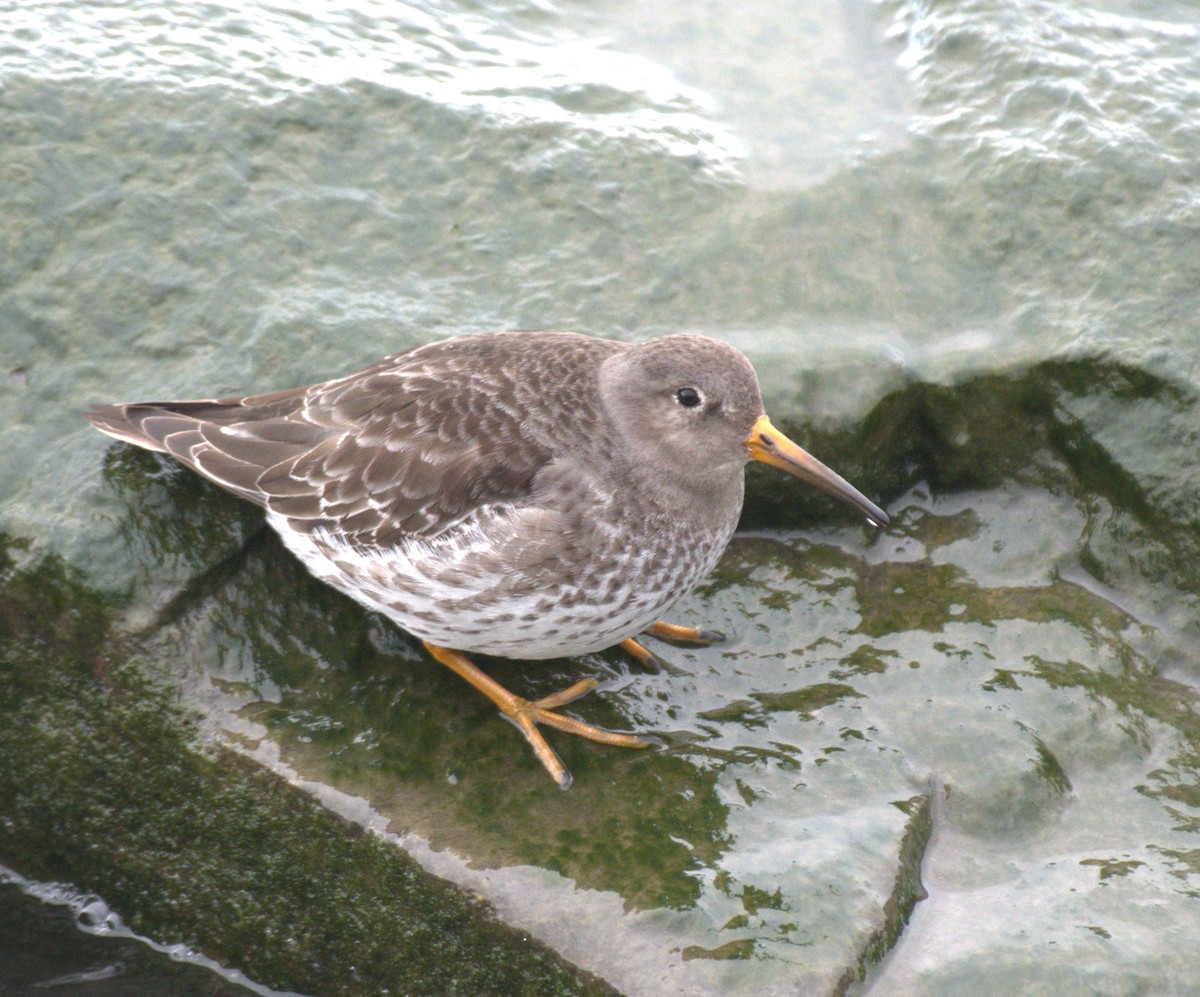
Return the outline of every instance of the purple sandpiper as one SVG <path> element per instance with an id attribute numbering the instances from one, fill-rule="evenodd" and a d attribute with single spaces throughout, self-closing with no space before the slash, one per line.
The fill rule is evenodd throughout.
<path id="1" fill-rule="evenodd" d="M 719 633 L 661 622 L 662 615 L 711 571 L 733 534 L 743 503 L 745 465 L 751 458 L 784 470 L 846 502 L 880 527 L 889 519 L 879 507 L 773 427 L 765 414 L 758 379 L 746 357 L 725 343 L 695 334 L 670 335 L 634 345 L 565 332 L 518 332 L 454 337 L 389 357 L 348 376 L 293 390 L 224 399 L 99 405 L 86 415 L 94 426 L 118 440 L 168 454 L 218 485 L 264 508 L 269 524 L 313 574 L 420 639 L 431 655 L 491 699 L 522 732 L 549 773 L 565 789 L 572 777 L 536 727 L 544 724 L 607 744 L 641 748 L 656 739 L 604 730 L 559 713 L 558 708 L 596 687 L 594 678 L 532 702 L 515 695 L 486 675 L 466 655 L 473 653 L 529 660 L 574 656 L 618 645 L 646 663 L 656 658 L 634 638 L 643 633 L 696 645 L 710 643 Z"/>

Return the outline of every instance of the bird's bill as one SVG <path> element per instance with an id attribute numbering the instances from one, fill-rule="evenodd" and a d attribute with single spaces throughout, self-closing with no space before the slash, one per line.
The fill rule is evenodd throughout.
<path id="1" fill-rule="evenodd" d="M 889 526 L 889 518 L 886 513 L 836 473 L 792 441 L 773 426 L 767 416 L 763 415 L 757 420 L 745 442 L 751 458 L 783 470 L 813 485 L 858 510 L 875 526 L 884 527 Z"/>

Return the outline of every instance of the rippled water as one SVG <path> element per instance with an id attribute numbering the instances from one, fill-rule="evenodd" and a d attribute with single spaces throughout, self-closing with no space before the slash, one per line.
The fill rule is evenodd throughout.
<path id="1" fill-rule="evenodd" d="M 9 3 L 0 28 L 0 317 L 0 527 L 38 553 L 61 552 L 93 589 L 119 594 L 124 624 L 210 723 L 356 820 L 391 832 L 429 868 L 489 898 L 508 920 L 629 993 L 840 991 L 865 971 L 871 993 L 1185 991 L 1200 972 L 1196 899 L 1198 522 L 1200 22 L 1194 3 L 852 0 L 815 9 L 787 3 L 356 3 L 325 11 L 288 3 Z M 631 339 L 686 327 L 731 340 L 755 359 L 773 415 L 887 505 L 897 525 L 879 537 L 841 526 L 820 498 L 752 478 L 745 533 L 681 614 L 735 635 L 724 648 L 665 652 L 677 669 L 644 676 L 614 654 L 540 668 L 489 662 L 500 679 L 527 693 L 598 672 L 610 682 L 578 707 L 591 722 L 660 732 L 669 749 L 635 757 L 557 742 L 577 779 L 569 795 L 552 791 L 507 726 L 401 636 L 299 574 L 294 562 L 209 490 L 107 445 L 78 419 L 89 400 L 270 390 L 337 374 L 409 345 L 465 330 L 556 326 Z"/>

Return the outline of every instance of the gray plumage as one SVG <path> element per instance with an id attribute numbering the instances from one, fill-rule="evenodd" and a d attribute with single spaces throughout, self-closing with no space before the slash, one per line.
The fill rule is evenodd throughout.
<path id="1" fill-rule="evenodd" d="M 457 337 L 387 358 L 355 374 L 304 388 L 241 398 L 96 406 L 87 417 L 98 429 L 121 440 L 165 453 L 235 494 L 262 506 L 286 544 L 320 577 L 428 642 L 460 650 L 527 658 L 556 657 L 601 649 L 641 632 L 710 571 L 732 535 L 741 509 L 748 437 L 763 411 L 758 382 L 750 363 L 733 347 L 705 337 L 675 334 L 635 346 L 568 333 L 533 332 Z M 696 392 L 699 404 L 680 402 L 683 387 Z"/>

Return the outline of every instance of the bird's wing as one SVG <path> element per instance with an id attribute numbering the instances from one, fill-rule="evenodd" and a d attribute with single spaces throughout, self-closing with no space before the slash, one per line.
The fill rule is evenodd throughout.
<path id="1" fill-rule="evenodd" d="M 94 426 L 119 439 L 168 454 L 232 492 L 284 516 L 296 530 L 329 529 L 351 543 L 389 546 L 408 537 L 436 535 L 481 505 L 520 502 L 552 455 L 543 435 L 528 433 L 519 406 L 506 395 L 503 376 L 477 364 L 463 363 L 460 354 L 423 350 L 386 359 L 354 375 L 306 388 L 244 398 L 99 406 L 87 415 Z"/>

